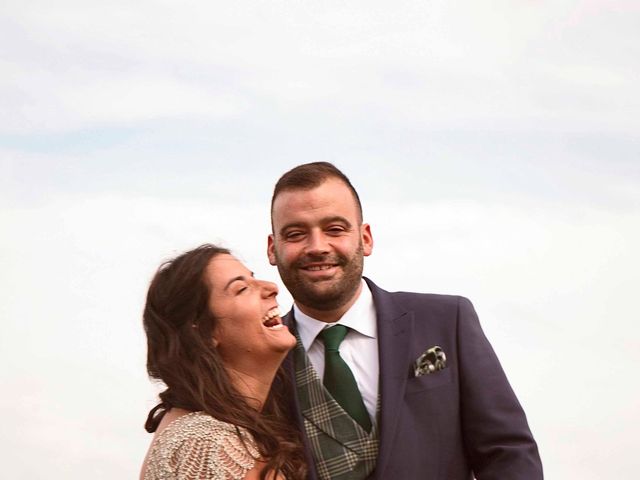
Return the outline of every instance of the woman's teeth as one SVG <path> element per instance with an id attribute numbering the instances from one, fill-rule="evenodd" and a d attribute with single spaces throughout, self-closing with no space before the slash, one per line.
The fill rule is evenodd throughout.
<path id="1" fill-rule="evenodd" d="M 275 330 L 282 328 L 283 326 L 281 322 L 279 308 L 275 307 L 267 312 L 267 313 L 264 317 L 262 322 L 264 326 L 270 329 Z"/>

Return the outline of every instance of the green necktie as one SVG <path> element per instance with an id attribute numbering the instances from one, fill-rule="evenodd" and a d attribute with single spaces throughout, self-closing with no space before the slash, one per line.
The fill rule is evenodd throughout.
<path id="1" fill-rule="evenodd" d="M 325 348 L 325 366 L 323 383 L 332 396 L 349 415 L 367 431 L 371 431 L 371 422 L 355 379 L 349 367 L 339 354 L 339 346 L 347 334 L 348 328 L 342 325 L 335 325 L 320 332 L 319 337 L 323 340 Z"/>

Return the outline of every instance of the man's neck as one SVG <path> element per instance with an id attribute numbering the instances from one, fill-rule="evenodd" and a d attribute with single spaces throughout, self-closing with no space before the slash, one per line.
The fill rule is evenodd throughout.
<path id="1" fill-rule="evenodd" d="M 340 320 L 345 313 L 351 308 L 360 296 L 362 289 L 362 281 L 361 281 L 355 293 L 348 302 L 335 309 L 329 310 L 320 310 L 302 304 L 296 301 L 296 305 L 303 313 L 312 318 L 327 323 L 334 323 Z"/>

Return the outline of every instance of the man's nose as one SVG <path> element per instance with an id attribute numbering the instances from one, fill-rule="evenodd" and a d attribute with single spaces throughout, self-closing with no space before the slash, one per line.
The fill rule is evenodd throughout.
<path id="1" fill-rule="evenodd" d="M 319 255 L 320 254 L 325 254 L 329 252 L 329 246 L 325 236 L 322 232 L 316 232 L 314 231 L 309 234 L 308 241 L 306 248 L 306 253 Z"/>

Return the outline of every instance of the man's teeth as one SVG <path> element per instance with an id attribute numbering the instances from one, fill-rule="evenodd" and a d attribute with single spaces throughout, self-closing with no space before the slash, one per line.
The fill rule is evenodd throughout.
<path id="1" fill-rule="evenodd" d="M 329 269 L 333 267 L 333 265 L 319 265 L 317 266 L 307 266 L 306 269 L 312 271 L 316 271 L 325 270 Z"/>

